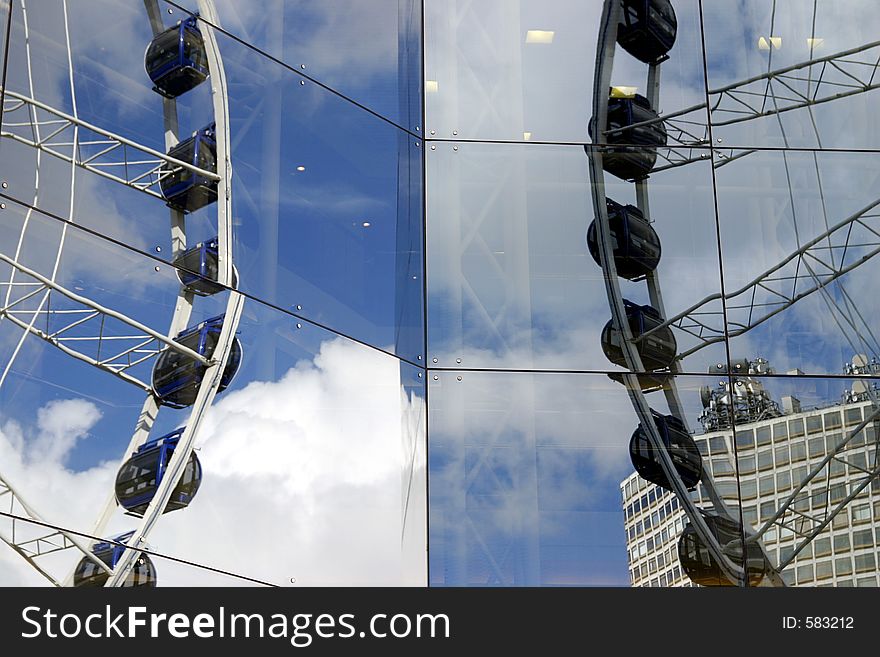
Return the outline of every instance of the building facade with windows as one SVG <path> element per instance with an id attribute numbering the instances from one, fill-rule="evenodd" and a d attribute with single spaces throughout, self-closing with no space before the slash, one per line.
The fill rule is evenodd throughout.
<path id="1" fill-rule="evenodd" d="M 878 442 L 874 422 L 860 429 L 842 450 L 837 448 L 850 430 L 860 426 L 871 412 L 871 403 L 851 401 L 802 411 L 797 401 L 788 414 L 736 427 L 736 431 L 712 431 L 696 436 L 696 444 L 719 492 L 754 532 L 768 524 L 761 537 L 771 563 L 782 568 L 783 579 L 790 586 L 877 586 L 877 547 L 880 542 L 880 491 L 875 478 L 866 477 L 876 463 Z M 643 480 L 635 472 L 621 482 L 632 586 L 686 586 L 692 584 L 679 563 L 678 542 L 687 520 L 672 493 Z M 695 501 L 708 503 L 699 487 L 692 492 Z M 796 490 L 814 469 L 819 471 L 801 490 Z M 790 511 L 776 517 L 784 502 Z"/>

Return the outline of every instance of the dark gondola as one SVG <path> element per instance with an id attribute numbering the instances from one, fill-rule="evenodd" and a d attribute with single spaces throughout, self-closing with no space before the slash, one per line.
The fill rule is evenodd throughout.
<path id="1" fill-rule="evenodd" d="M 160 180 L 161 191 L 170 207 L 186 212 L 192 212 L 217 200 L 217 181 L 180 166 L 174 166 L 168 174 Z M 169 150 L 168 156 L 203 170 L 215 173 L 217 169 L 216 162 L 216 148 L 215 125 L 212 124 L 197 131 L 189 138 Z"/>
<path id="2" fill-rule="evenodd" d="M 656 64 L 668 59 L 668 53 L 675 43 L 677 31 L 677 19 L 670 0 L 622 0 L 622 19 L 618 26 L 617 43 L 630 54 L 646 64 Z"/>
<path id="3" fill-rule="evenodd" d="M 175 408 L 182 408 L 193 405 L 207 367 L 188 356 L 167 348 L 159 354 L 154 367 L 152 378 L 153 390 L 161 404 Z M 223 316 L 217 316 L 185 330 L 176 337 L 175 341 L 208 358 L 212 358 L 223 324 Z M 242 350 L 238 339 L 234 338 L 230 353 L 217 392 L 222 392 L 231 382 L 241 362 Z"/>
<path id="4" fill-rule="evenodd" d="M 727 578 L 718 564 L 711 555 L 692 525 L 688 524 L 683 531 L 678 543 L 679 560 L 684 570 L 692 582 L 704 586 L 738 586 Z M 732 519 L 714 514 L 704 513 L 704 518 L 710 530 L 720 544 L 725 555 L 734 563 L 743 568 L 743 538 L 741 525 Z M 749 586 L 757 586 L 768 572 L 769 566 L 757 542 L 750 542 L 746 551 L 747 559 L 745 566 Z"/>
<path id="5" fill-rule="evenodd" d="M 646 372 L 654 371 L 668 367 L 673 363 L 677 353 L 677 345 L 671 328 L 667 326 L 653 333 L 646 338 L 635 343 Z M 624 299 L 625 311 L 631 333 L 635 339 L 660 325 L 664 321 L 657 310 L 648 305 L 641 306 Z M 622 337 L 620 331 L 613 327 L 613 321 L 609 320 L 603 329 L 601 336 L 602 349 L 608 359 L 613 363 L 627 368 L 623 350 Z"/>
<path id="6" fill-rule="evenodd" d="M 645 97 L 637 94 L 631 95 L 623 95 L 613 91 L 609 101 L 606 143 L 610 145 L 602 150 L 603 167 L 608 173 L 625 180 L 635 180 L 645 178 L 654 167 L 657 157 L 657 148 L 667 145 L 667 133 L 664 123 Z M 595 122 L 591 120 L 589 128 L 590 135 L 594 138 Z M 623 128 L 650 121 L 650 123 L 629 129 Z M 589 155 L 593 147 L 588 145 L 584 147 Z"/>
<path id="7" fill-rule="evenodd" d="M 165 477 L 167 467 L 184 429 L 180 428 L 168 434 L 145 442 L 121 467 L 116 478 L 115 491 L 117 500 L 131 515 L 142 516 L 155 495 L 157 488 Z M 175 487 L 164 511 L 165 513 L 184 508 L 189 505 L 199 489 L 202 476 L 202 468 L 196 454 L 192 452 L 186 465 L 183 474 Z"/>
<path id="8" fill-rule="evenodd" d="M 676 470 L 686 488 L 693 489 L 701 479 L 703 467 L 701 456 L 695 442 L 679 419 L 671 415 L 665 416 L 651 410 L 657 429 Z M 646 480 L 668 490 L 673 489 L 661 465 L 658 453 L 647 434 L 641 422 L 632 436 L 629 447 L 632 464 L 641 477 Z"/>
<path id="9" fill-rule="evenodd" d="M 124 587 L 155 587 L 157 583 L 157 576 L 155 566 L 146 554 L 141 553 L 134 562 L 131 570 L 126 577 L 122 585 Z M 75 587 L 103 587 L 110 576 L 102 570 L 90 558 L 84 557 L 76 567 L 73 583 Z M 115 568 L 125 549 L 124 545 L 116 545 L 115 542 L 125 544 L 135 532 L 129 532 L 113 538 L 111 542 L 103 542 L 95 544 L 93 548 L 93 554 L 110 568 Z"/>
<path id="10" fill-rule="evenodd" d="M 659 237 L 638 208 L 631 205 L 624 206 L 607 198 L 606 202 L 615 264 L 618 276 L 631 280 L 637 280 L 655 270 L 659 263 L 661 255 L 661 247 Z M 595 219 L 590 225 L 587 234 L 588 249 L 595 262 L 601 266 L 598 239 L 598 231 Z"/>
<path id="11" fill-rule="evenodd" d="M 212 295 L 225 289 L 216 282 L 218 277 L 218 245 L 217 238 L 213 238 L 188 249 L 174 260 L 174 265 L 177 269 L 177 275 L 183 285 L 197 294 L 203 296 Z"/>
<path id="12" fill-rule="evenodd" d="M 156 35 L 145 52 L 145 68 L 154 85 L 153 90 L 167 98 L 175 98 L 197 86 L 207 78 L 209 73 L 204 42 L 195 17 L 191 17 Z"/>

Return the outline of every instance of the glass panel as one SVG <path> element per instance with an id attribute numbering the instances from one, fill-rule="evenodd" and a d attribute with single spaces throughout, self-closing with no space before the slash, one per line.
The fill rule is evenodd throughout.
<path id="1" fill-rule="evenodd" d="M 247 299 L 237 333 L 244 353 L 238 373 L 209 411 L 196 440 L 204 479 L 191 505 L 162 517 L 148 541 L 159 552 L 278 585 L 426 584 L 424 372 L 382 352 L 344 339 L 281 311 Z M 144 390 L 72 357 L 37 337 L 27 338 L 13 362 L 12 357 L 22 330 L 8 318 L 0 325 L 0 365 L 12 364 L 1 390 L 3 471 L 49 522 L 89 532 L 112 485 L 146 395 Z M 179 282 L 172 268 L 74 228 L 69 228 L 57 280 L 63 287 L 165 334 L 174 309 Z M 95 322 L 58 333 L 80 307 L 53 292 L 35 326 L 56 334 L 69 347 L 94 355 Z M 50 270 L 63 223 L 32 213 L 19 261 L 35 270 Z M 0 254 L 14 248 L 25 213 L 11 202 L 0 213 Z M 159 437 L 189 422 L 189 409 L 160 408 L 150 436 Z M 225 294 L 196 299 L 190 325 L 225 311 Z M 120 334 L 118 326 L 107 319 L 100 353 L 105 360 L 128 343 L 107 341 Z M 112 519 L 107 536 L 135 528 L 138 520 L 118 512 Z M 123 372 L 149 385 L 153 358 Z M 24 323 L 38 310 L 37 296 L 14 305 Z M 14 279 L 13 300 L 27 293 L 29 278 L 20 272 Z M 5 264 L 0 272 L 4 295 L 11 271 Z M 7 550 L 16 572 L 27 566 Z M 165 578 L 162 585 L 192 582 Z M 67 550 L 60 555 L 67 561 L 75 556 Z"/>
<path id="2" fill-rule="evenodd" d="M 419 140 L 229 37 L 218 33 L 229 98 L 232 179 L 233 251 L 241 291 L 415 362 L 424 357 L 422 307 L 422 147 Z M 143 191 L 151 167 L 133 162 L 153 157 L 128 146 L 95 158 L 106 146 L 106 136 L 81 126 L 77 133 L 81 161 L 89 160 L 89 168 L 76 167 L 73 178 L 68 158 L 75 130 L 69 125 L 39 151 L 23 142 L 35 139 L 29 105 L 20 100 L 31 95 L 24 36 L 23 15 L 19 12 L 13 25 L 8 89 L 6 123 L 18 138 L 3 139 L 4 157 L 18 164 L 5 173 L 9 195 L 143 251 L 172 260 L 168 212 L 155 184 Z M 151 31 L 142 7 L 116 1 L 90 4 L 86 10 L 71 13 L 70 29 L 76 102 L 68 84 L 69 73 L 60 3 L 44 3 L 28 13 L 30 38 L 41 47 L 31 49 L 33 95 L 42 103 L 149 149 L 164 152 L 163 104 L 144 71 L 143 51 L 131 45 L 150 43 Z M 203 84 L 175 99 L 182 138 L 214 121 L 210 84 Z M 186 242 L 192 245 L 218 235 L 218 205 L 212 202 L 186 216 Z M 43 109 L 37 114 L 41 140 L 56 128 L 58 117 Z M 124 39 L 96 40 L 97 34 L 126 34 Z"/>
<path id="3" fill-rule="evenodd" d="M 492 373 L 461 370 L 432 372 L 430 376 L 430 583 L 436 585 L 515 586 L 560 585 L 648 585 L 665 574 L 673 586 L 686 582 L 673 574 L 683 512 L 673 494 L 651 483 L 640 488 L 627 447 L 637 423 L 624 387 L 599 374 L 527 373 Z M 700 412 L 699 391 L 707 377 L 680 376 L 675 379 L 689 419 Z M 718 487 L 736 513 L 736 486 Z M 650 399 L 658 413 L 668 413 L 661 397 Z M 628 483 L 632 497 L 625 497 Z"/>
<path id="4" fill-rule="evenodd" d="M 310 77 L 412 131 L 419 131 L 421 124 L 421 2 L 417 0 L 371 0 L 367 3 L 356 0 L 270 0 L 246 6 L 235 0 L 216 0 L 215 5 L 223 30 L 284 63 L 294 71 Z M 169 12 L 168 20 L 178 20 L 185 15 L 178 6 L 194 12 L 199 8 L 196 0 L 175 0 L 174 4 L 162 2 Z"/>
<path id="5" fill-rule="evenodd" d="M 817 148 L 877 148 L 880 144 L 880 132 L 872 118 L 880 109 L 880 98 L 876 89 L 877 64 L 880 53 L 876 41 L 880 20 L 877 14 L 858 4 L 827 3 L 799 0 L 782 3 L 770 3 L 763 0 L 746 0 L 733 6 L 726 3 L 703 3 L 708 79 L 715 136 L 732 145 Z M 767 82 L 768 72 L 781 72 Z"/>
<path id="6" fill-rule="evenodd" d="M 466 143 L 456 145 L 437 143 L 428 148 L 427 192 L 428 296 L 429 363 L 443 367 L 479 367 L 605 370 L 621 370 L 604 356 L 600 337 L 611 315 L 602 270 L 589 254 L 585 235 L 594 215 L 588 172 L 588 159 L 581 147 Z M 719 278 L 709 163 L 699 163 L 652 175 L 648 188 L 654 229 L 663 247 L 658 269 L 667 319 L 672 319 L 704 296 L 718 296 Z M 700 352 L 682 360 L 683 371 L 704 373 L 708 364 L 725 360 L 724 349 L 719 336 L 706 345 L 689 330 L 672 329 L 679 354 L 698 347 Z M 635 204 L 634 186 L 606 175 L 606 196 L 621 204 Z M 620 279 L 621 295 L 639 305 L 651 303 L 645 283 Z M 675 283 L 687 279 L 688 286 Z"/>
<path id="7" fill-rule="evenodd" d="M 875 360 L 880 349 L 876 340 L 875 322 L 866 305 L 880 270 L 880 261 L 873 257 L 880 251 L 875 172 L 876 155 L 867 153 L 771 151 L 736 151 L 736 160 L 716 159 L 719 212 L 731 350 L 734 354 L 760 346 L 762 353 L 773 354 L 771 365 L 778 373 L 847 374 L 874 374 L 880 370 Z"/>
<path id="8" fill-rule="evenodd" d="M 429 135 L 442 139 L 489 139 L 579 142 L 588 141 L 597 49 L 613 60 L 612 86 L 629 87 L 628 92 L 646 95 L 647 65 L 613 44 L 611 50 L 597 46 L 602 8 L 601 2 L 574 3 L 563 0 L 462 0 L 446 1 L 430 0 L 425 3 L 426 112 Z M 658 108 L 664 115 L 697 105 L 701 108 L 689 118 L 705 126 L 705 91 L 698 3 L 694 0 L 678 0 L 673 4 L 678 23 L 675 43 L 664 63 Z"/>

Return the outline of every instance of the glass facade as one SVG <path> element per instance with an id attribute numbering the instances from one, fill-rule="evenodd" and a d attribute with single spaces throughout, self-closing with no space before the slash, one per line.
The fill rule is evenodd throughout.
<path id="1" fill-rule="evenodd" d="M 864 0 L 705 2 L 698 0 L 268 0 L 89 1 L 1 1 L 0 226 L 0 584 L 69 584 L 76 566 L 117 586 L 146 550 L 158 585 L 673 586 L 877 586 L 880 314 L 872 298 L 880 241 L 877 206 L 878 15 Z M 118 471 L 140 453 L 136 511 L 126 514 L 113 495 Z M 202 467 L 196 495 L 174 498 L 176 484 L 194 453 Z"/>

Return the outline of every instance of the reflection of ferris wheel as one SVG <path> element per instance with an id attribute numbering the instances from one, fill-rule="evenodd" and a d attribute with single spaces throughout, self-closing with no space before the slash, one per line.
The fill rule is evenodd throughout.
<path id="1" fill-rule="evenodd" d="M 170 325 L 163 333 L 56 283 L 67 228 L 64 224 L 52 270 L 41 272 L 18 262 L 31 210 L 22 224 L 16 253 L 0 255 L 10 274 L 0 286 L 4 298 L 0 316 L 22 330 L 22 336 L 3 374 L 4 379 L 28 334 L 37 336 L 67 355 L 107 372 L 147 394 L 117 475 L 115 487 L 88 536 L 101 537 L 119 510 L 139 520 L 134 530 L 110 540 L 86 542 L 78 535 L 61 529 L 42 535 L 22 537 L 15 520 L 46 525 L 44 516 L 25 501 L 19 489 L 0 473 L 0 500 L 12 521 L 12 532 L 0 538 L 54 585 L 99 586 L 156 585 L 155 568 L 142 550 L 163 513 L 186 507 L 198 490 L 202 472 L 192 445 L 215 394 L 228 386 L 240 363 L 241 348 L 235 336 L 243 306 L 232 259 L 231 174 L 228 100 L 223 65 L 212 25 L 219 25 L 213 0 L 199 0 L 201 21 L 194 16 L 165 28 L 158 0 L 143 0 L 154 36 L 144 60 L 155 91 L 163 97 L 166 152 L 159 152 L 78 118 L 66 0 L 62 3 L 72 112 L 68 114 L 35 99 L 26 2 L 21 0 L 29 94 L 5 90 L 3 136 L 36 149 L 36 187 L 38 195 L 40 160 L 44 153 L 71 165 L 70 208 L 74 206 L 74 180 L 77 166 L 165 202 L 170 209 L 172 256 L 181 283 Z M 176 99 L 207 79 L 210 83 L 214 122 L 181 141 Z M 208 205 L 216 209 L 216 234 L 193 245 L 187 235 L 186 214 Z M 188 324 L 196 299 L 227 293 L 225 313 L 194 325 Z M 191 410 L 185 425 L 164 436 L 151 435 L 161 407 Z M 70 549 L 81 552 L 81 560 L 65 578 L 48 565 L 47 556 Z"/>
<path id="2" fill-rule="evenodd" d="M 878 233 L 864 223 L 880 200 L 835 223 L 826 221 L 825 231 L 798 242 L 798 249 L 738 290 L 712 295 L 671 318 L 666 314 L 656 269 L 661 257 L 660 240 L 651 225 L 647 175 L 706 159 L 712 142 L 712 127 L 735 124 L 800 109 L 812 112 L 812 106 L 869 91 L 880 86 L 877 53 L 880 41 L 776 70 L 708 92 L 708 102 L 660 116 L 660 67 L 676 40 L 677 22 L 671 0 L 605 0 L 599 31 L 591 129 L 594 146 L 587 146 L 595 218 L 587 234 L 591 254 L 603 269 L 612 317 L 602 334 L 602 347 L 609 359 L 630 372 L 612 375 L 626 386 L 640 423 L 629 447 L 635 468 L 643 478 L 675 494 L 689 521 L 679 540 L 679 558 L 692 581 L 707 585 L 785 585 L 780 574 L 880 472 L 868 469 L 853 482 L 852 493 L 821 515 L 806 519 L 794 510 L 798 499 L 808 494 L 807 488 L 865 427 L 880 417 L 880 406 L 873 386 L 862 386 L 863 398 L 872 402 L 864 420 L 846 434 L 757 528 L 743 527 L 737 513 L 725 504 L 690 435 L 675 379 L 684 358 L 709 345 L 747 332 L 814 292 L 819 294 L 854 353 L 878 354 L 880 346 L 839 279 L 880 251 Z M 715 429 L 729 429 L 734 422 L 755 421 L 769 399 L 753 376 L 768 373 L 766 360 L 736 361 L 711 367 L 710 373 L 727 377 L 720 390 L 703 390 L 704 419 Z M 645 97 L 610 85 L 614 55 L 618 46 L 648 66 Z M 761 538 L 776 525 L 792 531 L 798 539 L 792 554 L 772 565 Z M 636 205 L 622 205 L 606 197 L 605 173 L 634 182 Z M 619 278 L 646 282 L 651 305 L 640 306 L 623 298 Z M 711 161 L 716 169 L 755 151 L 715 149 Z M 649 407 L 648 394 L 663 390 L 671 415 L 663 416 Z M 867 227 L 874 236 L 869 242 L 850 240 L 855 226 Z M 699 507 L 689 494 L 698 483 L 712 508 Z M 686 334 L 697 344 L 679 353 L 675 333 Z M 850 374 L 875 374 L 867 365 L 858 370 L 855 360 Z M 843 84 L 829 72 L 845 72 Z M 711 116 L 711 126 L 695 115 Z M 785 146 L 790 144 L 779 120 Z"/>

